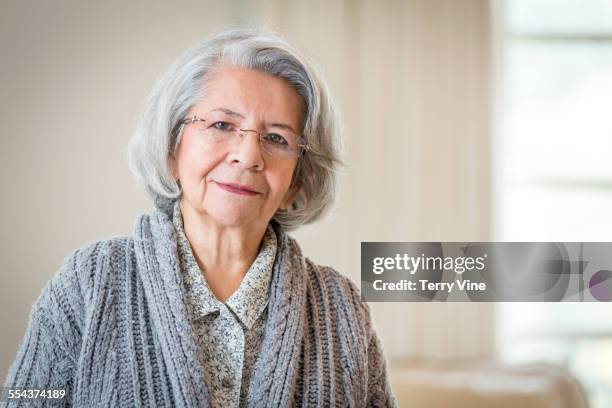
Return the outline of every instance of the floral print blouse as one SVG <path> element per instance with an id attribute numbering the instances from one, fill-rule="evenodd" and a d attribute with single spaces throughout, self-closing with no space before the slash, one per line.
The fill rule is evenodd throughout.
<path id="1" fill-rule="evenodd" d="M 260 252 L 246 274 L 237 290 L 223 303 L 215 297 L 197 263 L 184 231 L 179 199 L 175 201 L 173 213 L 173 223 L 177 233 L 177 246 L 181 271 L 185 282 L 186 298 L 194 330 L 200 362 L 204 369 L 205 379 L 213 407 L 245 407 L 251 375 L 260 349 L 266 319 L 270 280 L 277 247 L 277 239 L 274 231 L 269 224 L 260 247 Z"/>

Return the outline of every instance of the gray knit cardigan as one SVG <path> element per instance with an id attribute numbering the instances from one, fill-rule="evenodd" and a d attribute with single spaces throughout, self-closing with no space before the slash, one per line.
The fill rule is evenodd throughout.
<path id="1" fill-rule="evenodd" d="M 168 213 L 158 209 L 137 219 L 133 237 L 115 237 L 84 246 L 66 258 L 62 267 L 47 285 L 32 308 L 28 327 L 4 386 L 14 388 L 65 388 L 70 396 L 62 402 L 65 406 L 87 407 L 107 406 L 130 407 L 208 407 L 208 396 L 187 311 L 177 253 L 176 233 Z M 368 305 L 361 302 L 358 289 L 350 280 L 329 267 L 318 266 L 302 255 L 300 248 L 278 225 L 274 224 L 279 244 L 270 285 L 269 314 L 263 336 L 261 352 L 251 379 L 248 399 L 250 407 L 309 406 L 396 406 L 388 380 L 385 356 L 371 321 Z"/>

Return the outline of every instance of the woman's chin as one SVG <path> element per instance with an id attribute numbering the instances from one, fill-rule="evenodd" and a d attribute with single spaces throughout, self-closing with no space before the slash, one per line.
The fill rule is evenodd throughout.
<path id="1" fill-rule="evenodd" d="M 228 227 L 247 227 L 252 225 L 257 222 L 257 218 L 252 211 L 248 211 L 233 209 L 224 208 L 217 211 L 210 211 L 209 214 L 215 222 L 216 224 Z"/>

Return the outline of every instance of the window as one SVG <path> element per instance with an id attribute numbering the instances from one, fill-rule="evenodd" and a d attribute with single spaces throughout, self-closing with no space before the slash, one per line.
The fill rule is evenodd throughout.
<path id="1" fill-rule="evenodd" d="M 612 2 L 608 0 L 506 0 L 501 3 L 502 27 L 496 141 L 497 191 L 496 210 L 496 239 L 502 241 L 612 241 Z M 588 391 L 591 404 L 595 408 L 612 406 L 612 305 L 604 303 L 505 303 L 498 306 L 498 347 L 502 358 L 511 362 L 543 360 L 564 364 L 577 376 Z"/>

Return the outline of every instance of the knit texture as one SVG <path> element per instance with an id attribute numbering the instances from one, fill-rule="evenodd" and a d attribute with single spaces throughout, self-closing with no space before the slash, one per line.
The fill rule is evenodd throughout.
<path id="1" fill-rule="evenodd" d="M 138 217 L 132 237 L 116 237 L 84 246 L 66 258 L 61 268 L 44 289 L 32 309 L 28 327 L 4 385 L 11 388 L 62 388 L 69 390 L 69 398 L 61 402 L 66 406 L 86 407 L 109 406 L 132 407 L 207 407 L 209 398 L 184 295 L 184 284 L 178 260 L 176 234 L 171 218 L 171 210 L 158 210 Z M 303 255 L 297 243 L 277 225 L 273 224 L 278 241 L 277 253 L 270 284 L 269 313 L 263 335 L 261 353 L 256 362 L 249 386 L 248 407 L 321 406 L 396 406 L 387 377 L 387 366 L 381 343 L 372 324 L 367 304 L 361 302 L 359 290 L 351 281 L 331 268 L 317 265 Z M 38 406 L 22 401 L 13 401 L 1 406 Z"/>
<path id="2" fill-rule="evenodd" d="M 177 233 L 177 247 L 181 270 L 184 280 L 188 310 L 191 316 L 192 327 L 198 348 L 198 356 L 204 371 L 204 378 L 209 391 L 209 402 L 212 407 L 230 408 L 247 406 L 248 390 L 255 362 L 261 350 L 261 342 L 267 318 L 267 308 L 269 288 L 277 247 L 277 240 L 273 227 L 268 225 L 261 243 L 258 254 L 235 291 L 225 302 L 218 301 L 206 281 L 204 272 L 197 263 L 188 239 L 185 234 L 180 207 L 180 200 L 176 200 L 173 215 L 173 224 Z"/>

